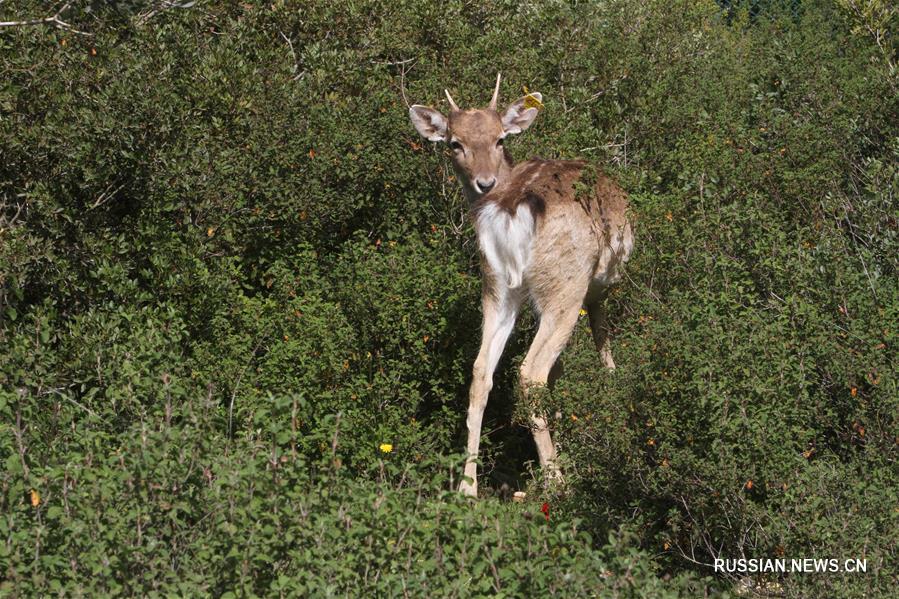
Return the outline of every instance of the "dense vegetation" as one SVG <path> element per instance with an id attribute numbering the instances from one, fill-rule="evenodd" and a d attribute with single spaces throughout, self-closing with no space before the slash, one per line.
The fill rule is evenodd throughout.
<path id="1" fill-rule="evenodd" d="M 0 575 L 0 594 L 239 594 L 417 596 L 523 595 L 684 596 L 752 590 L 806 596 L 884 596 L 899 583 L 899 387 L 897 383 L 899 131 L 894 7 L 879 0 L 728 3 L 644 0 L 590 2 L 304 1 L 263 3 L 73 2 L 55 21 L 0 28 Z M 602 370 L 583 322 L 563 355 L 565 374 L 545 400 L 565 461 L 568 489 L 550 495 L 530 473 L 534 450 L 514 402 L 515 372 L 534 327 L 527 314 L 501 363 L 484 426 L 482 500 L 472 503 L 449 491 L 458 481 L 469 369 L 477 350 L 480 318 L 477 251 L 463 198 L 442 149 L 420 139 L 407 120 L 408 103 L 444 106 L 443 86 L 463 105 L 486 103 L 497 69 L 505 75 L 501 103 L 528 89 L 543 92 L 545 107 L 534 127 L 510 146 L 515 157 L 582 157 L 603 165 L 630 193 L 638 242 L 626 278 L 611 297 L 616 372 Z M 715 557 L 867 558 L 868 574 L 731 576 L 712 572 Z M 0 2 L 0 22 L 54 17 L 44 2 Z M 526 504 L 504 500 L 518 487 L 530 491 Z"/>

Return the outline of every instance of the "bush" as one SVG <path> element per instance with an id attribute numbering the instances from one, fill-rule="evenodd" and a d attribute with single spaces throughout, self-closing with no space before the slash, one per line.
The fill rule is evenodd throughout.
<path id="1" fill-rule="evenodd" d="M 199 3 L 179 10 L 161 2 L 73 3 L 55 23 L 4 27 L 0 36 L 0 344 L 0 436 L 3 592 L 53 594 L 359 594 L 532 594 L 691 595 L 751 587 L 792 596 L 885 594 L 896 585 L 896 450 L 897 194 L 899 190 L 896 57 L 888 35 L 897 13 L 876 2 L 762 2 L 442 3 L 370 2 Z M 534 128 L 511 145 L 514 156 L 581 157 L 599 163 L 630 191 L 638 247 L 611 301 L 616 372 L 603 371 L 583 324 L 564 353 L 565 374 L 545 402 L 570 475 L 567 495 L 551 496 L 528 476 L 535 450 L 514 416 L 515 374 L 533 331 L 529 313 L 501 363 L 484 426 L 485 493 L 527 486 L 533 504 L 468 503 L 448 493 L 464 428 L 468 377 L 478 344 L 478 257 L 464 202 L 443 151 L 421 140 L 407 121 L 407 103 L 442 104 L 444 86 L 464 105 L 485 103 L 497 70 L 504 72 L 503 99 L 516 98 L 522 85 L 543 92 L 546 106 Z M 740 582 L 709 567 L 715 559 L 743 556 L 867 558 L 869 574 L 757 576 Z M 47 17 L 40 2 L 0 4 L 0 22 Z M 552 506 L 549 526 L 538 509 L 544 500 Z"/>
<path id="2" fill-rule="evenodd" d="M 538 504 L 502 504 L 494 500 L 472 503 L 448 488 L 462 458 L 415 458 L 390 450 L 368 464 L 370 477 L 349 476 L 341 460 L 346 421 L 332 416 L 313 429 L 310 403 L 296 396 L 268 397 L 252 417 L 253 429 L 230 441 L 216 422 L 216 405 L 208 398 L 165 387 L 170 394 L 165 415 L 151 423 L 138 423 L 113 437 L 86 424 L 65 423 L 78 429 L 65 446 L 66 463 L 40 464 L 11 451 L 6 462 L 10 494 L 22 494 L 27 501 L 8 501 L 3 517 L 5 590 L 25 594 L 216 594 L 329 596 L 334 594 L 514 596 L 537 591 L 585 596 L 599 591 L 622 597 L 674 596 L 704 586 L 686 575 L 665 584 L 655 576 L 651 562 L 624 537 L 613 537 L 604 552 L 594 550 L 589 535 L 574 521 L 545 520 Z M 16 405 L 15 400 L 3 406 L 7 417 Z"/>

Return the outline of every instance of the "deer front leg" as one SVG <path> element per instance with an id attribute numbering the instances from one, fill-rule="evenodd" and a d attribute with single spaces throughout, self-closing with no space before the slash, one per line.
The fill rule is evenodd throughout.
<path id="1" fill-rule="evenodd" d="M 493 381 L 493 374 L 515 322 L 521 301 L 520 296 L 516 293 L 503 288 L 491 292 L 485 280 L 485 291 L 482 299 L 483 317 L 483 329 L 480 350 L 474 365 L 469 397 L 469 406 L 467 420 L 468 435 L 467 450 L 468 457 L 464 470 L 464 477 L 460 485 L 460 491 L 466 495 L 477 496 L 477 461 L 483 416 Z"/>

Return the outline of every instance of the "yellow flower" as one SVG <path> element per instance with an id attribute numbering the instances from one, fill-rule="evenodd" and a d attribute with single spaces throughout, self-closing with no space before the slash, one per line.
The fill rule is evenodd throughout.
<path id="1" fill-rule="evenodd" d="M 391 453 L 393 450 L 393 444 L 384 443 L 379 446 L 380 450 L 384 453 Z"/>
<path id="2" fill-rule="evenodd" d="M 33 507 L 39 507 L 41 500 L 41 496 L 37 490 L 31 489 L 30 494 L 30 500 Z"/>
<path id="3" fill-rule="evenodd" d="M 587 313 L 587 311 L 585 309 L 581 308 L 579 312 L 580 317 L 581 316 L 585 316 Z"/>

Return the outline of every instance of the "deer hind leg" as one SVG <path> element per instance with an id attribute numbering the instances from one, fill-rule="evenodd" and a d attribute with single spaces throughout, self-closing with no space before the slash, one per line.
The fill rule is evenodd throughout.
<path id="1" fill-rule="evenodd" d="M 587 308 L 590 324 L 592 334 L 596 348 L 604 365 L 610 369 L 615 369 L 615 364 L 612 355 L 610 346 L 608 316 L 605 305 L 605 301 L 608 294 L 608 290 L 604 289 L 587 303 Z"/>
<path id="2" fill-rule="evenodd" d="M 473 375 L 470 389 L 467 422 L 468 435 L 467 448 L 468 457 L 464 469 L 464 477 L 460 485 L 460 491 L 466 495 L 477 496 L 477 465 L 482 421 L 489 394 L 493 384 L 493 374 L 515 323 L 522 298 L 517 293 L 504 289 L 499 289 L 495 297 L 486 291 L 482 299 L 483 317 L 483 329 L 480 349 L 473 368 Z"/>
<path id="3" fill-rule="evenodd" d="M 554 365 L 569 339 L 577 321 L 583 296 L 579 295 L 558 303 L 550 309 L 545 310 L 541 318 L 537 333 L 521 366 L 521 382 L 523 397 L 527 402 L 527 395 L 538 387 L 547 386 Z M 561 474 L 557 462 L 557 452 L 550 435 L 546 418 L 535 411 L 531 417 L 534 438 L 541 466 L 552 479 L 561 479 Z"/>

